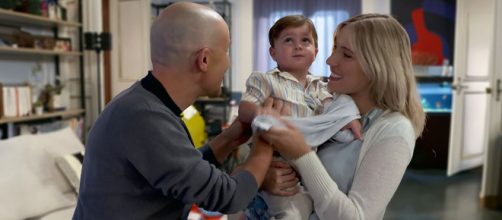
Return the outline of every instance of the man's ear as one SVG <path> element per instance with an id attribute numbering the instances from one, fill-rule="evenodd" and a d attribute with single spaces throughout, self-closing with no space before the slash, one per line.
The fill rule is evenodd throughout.
<path id="1" fill-rule="evenodd" d="M 316 57 L 318 53 L 318 48 L 316 46 L 315 51 L 315 56 L 313 57 Z"/>
<path id="2" fill-rule="evenodd" d="M 209 57 L 210 53 L 210 49 L 206 47 L 204 48 L 203 48 L 197 53 L 196 60 L 196 65 L 199 70 L 203 72 L 207 72 L 208 70 Z"/>
<path id="3" fill-rule="evenodd" d="M 271 57 L 272 57 L 274 61 L 276 61 L 275 54 L 276 56 L 275 49 L 273 47 L 269 47 L 269 53 Z"/>

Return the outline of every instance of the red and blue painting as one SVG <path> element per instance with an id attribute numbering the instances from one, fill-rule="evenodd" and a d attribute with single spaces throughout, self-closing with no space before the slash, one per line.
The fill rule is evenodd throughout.
<path id="1" fill-rule="evenodd" d="M 456 0 L 391 0 L 391 13 L 404 27 L 409 34 L 412 50 L 412 54 L 413 64 L 418 65 L 452 65 L 454 44 L 455 19 L 456 9 Z"/>

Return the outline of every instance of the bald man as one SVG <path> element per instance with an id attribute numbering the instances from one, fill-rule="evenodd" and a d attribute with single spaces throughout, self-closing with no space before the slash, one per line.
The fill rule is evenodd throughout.
<path id="1" fill-rule="evenodd" d="M 270 146 L 259 140 L 255 144 L 248 159 L 241 168 L 230 176 L 216 168 L 220 165 L 231 151 L 249 138 L 245 133 L 245 127 L 237 120 L 227 129 L 199 150 L 195 149 L 185 126 L 179 117 L 182 111 L 194 102 L 197 97 L 205 95 L 214 96 L 219 95 L 221 83 L 225 72 L 229 66 L 228 50 L 230 45 L 229 31 L 225 22 L 215 11 L 197 4 L 184 2 L 174 4 L 166 8 L 153 23 L 151 29 L 151 56 L 153 68 L 141 81 L 137 82 L 112 100 L 101 114 L 90 131 L 86 146 L 85 158 L 83 164 L 79 198 L 73 219 L 101 219 L 106 220 L 121 219 L 186 219 L 190 207 L 193 203 L 207 210 L 231 213 L 244 209 L 256 193 L 263 180 L 272 157 L 272 150 Z"/>

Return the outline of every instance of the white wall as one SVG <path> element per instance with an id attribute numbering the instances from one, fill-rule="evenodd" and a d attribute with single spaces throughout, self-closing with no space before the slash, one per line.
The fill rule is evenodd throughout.
<path id="1" fill-rule="evenodd" d="M 362 13 L 377 13 L 390 14 L 391 7 L 390 2 L 390 0 L 361 0 L 362 2 Z"/>
<path id="2" fill-rule="evenodd" d="M 231 56 L 232 80 L 232 90 L 235 92 L 243 92 L 245 89 L 245 82 L 250 73 L 253 71 L 253 0 L 229 0 L 232 4 L 232 16 L 231 39 L 232 43 L 231 48 L 232 52 Z"/>

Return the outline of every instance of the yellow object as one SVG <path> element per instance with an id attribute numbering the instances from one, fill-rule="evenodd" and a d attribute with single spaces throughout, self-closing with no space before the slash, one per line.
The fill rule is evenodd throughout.
<path id="1" fill-rule="evenodd" d="M 194 106 L 190 106 L 182 112 L 182 119 L 188 129 L 190 135 L 196 148 L 200 147 L 206 143 L 207 135 L 206 131 L 205 130 L 205 122 L 203 118 Z"/>

